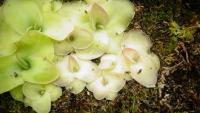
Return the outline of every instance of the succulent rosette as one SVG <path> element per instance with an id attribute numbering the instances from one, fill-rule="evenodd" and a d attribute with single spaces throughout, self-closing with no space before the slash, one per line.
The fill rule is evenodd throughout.
<path id="1" fill-rule="evenodd" d="M 22 102 L 28 106 L 32 107 L 37 113 L 48 113 L 51 109 L 51 102 L 57 100 L 62 94 L 62 87 L 74 94 L 80 93 L 85 89 L 91 91 L 96 99 L 101 100 L 101 99 L 114 100 L 117 96 L 118 92 L 123 88 L 126 82 L 133 79 L 145 87 L 155 87 L 157 80 L 158 71 L 160 67 L 159 59 L 155 54 L 150 51 L 152 44 L 148 36 L 143 32 L 139 30 L 132 30 L 125 32 L 133 18 L 135 13 L 135 6 L 128 0 L 75 0 L 64 2 L 61 0 L 5 0 L 2 6 L 0 6 L 0 94 L 10 92 L 11 96 L 16 100 Z"/>

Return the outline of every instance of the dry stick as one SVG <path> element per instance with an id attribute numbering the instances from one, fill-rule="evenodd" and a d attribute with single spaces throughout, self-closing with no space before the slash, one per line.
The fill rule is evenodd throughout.
<path id="1" fill-rule="evenodd" d="M 189 60 L 189 58 L 188 53 L 184 43 L 182 42 L 180 42 L 178 47 L 175 48 L 176 53 L 181 56 L 184 60 L 186 60 L 187 63 L 191 62 Z M 182 48 L 185 53 L 186 57 L 185 59 L 184 56 L 181 55 L 178 49 L 179 46 Z"/>

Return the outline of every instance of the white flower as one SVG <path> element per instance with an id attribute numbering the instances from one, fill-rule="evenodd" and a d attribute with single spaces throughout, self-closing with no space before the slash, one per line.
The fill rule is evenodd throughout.
<path id="1" fill-rule="evenodd" d="M 88 0 L 90 1 L 85 1 L 90 4 L 89 5 L 79 1 L 68 2 L 62 5 L 64 6 L 59 10 L 59 14 L 64 15 L 64 16 L 69 18 L 70 22 L 76 27 L 84 29 L 93 34 L 94 42 L 90 47 L 82 49 L 75 49 L 76 53 L 79 58 L 89 60 L 98 58 L 104 54 L 105 53 L 111 53 L 118 54 L 118 49 L 121 49 L 120 43 L 122 38 L 122 35 L 117 35 L 123 32 L 127 27 L 132 19 L 134 15 L 134 8 L 132 4 L 128 1 L 119 1 L 119 2 L 114 0 L 106 1 L 92 1 Z M 121 11 L 119 12 L 121 13 L 113 13 L 117 10 Z M 113 4 L 117 4 L 118 7 L 117 7 Z M 82 44 L 84 43 L 80 43 L 78 44 Z M 122 9 L 124 10 L 119 10 Z"/>
<path id="2" fill-rule="evenodd" d="M 141 84 L 147 87 L 155 87 L 155 85 L 157 81 L 157 73 L 160 67 L 160 63 L 158 58 L 157 56 L 153 54 L 149 54 L 149 55 L 142 56 L 137 63 L 133 64 L 131 67 L 131 73 L 133 74 L 131 74 L 134 79 Z"/>
<path id="3" fill-rule="evenodd" d="M 117 95 L 118 91 L 120 91 L 123 87 L 125 84 L 125 80 L 120 77 L 113 74 L 107 73 L 102 72 L 96 80 L 92 82 L 87 85 L 87 89 L 92 92 L 93 92 L 95 98 L 99 100 L 103 99 L 105 98 L 109 100 L 113 100 Z"/>
<path id="4" fill-rule="evenodd" d="M 94 81 L 96 78 L 96 68 L 97 68 L 96 64 L 90 61 L 82 60 L 78 58 L 74 55 L 68 55 L 68 56 L 62 59 L 63 60 L 59 62 L 57 66 L 60 72 L 60 78 L 54 83 L 59 86 L 65 87 L 71 90 L 71 92 L 77 93 L 81 92 L 84 88 L 87 82 L 88 83 Z"/>
<path id="5" fill-rule="evenodd" d="M 100 70 L 105 71 L 110 73 L 115 74 L 120 76 L 125 74 L 126 71 L 128 71 L 128 68 L 125 63 L 123 58 L 121 56 L 117 55 L 109 54 L 105 54 L 107 55 L 103 55 L 101 58 L 100 63 L 98 67 Z"/>
<path id="6" fill-rule="evenodd" d="M 21 92 L 18 88 L 16 92 L 11 95 L 13 96 L 17 96 L 17 93 L 22 93 L 23 97 L 23 102 L 29 106 L 30 106 L 38 113 L 46 113 L 50 112 L 51 108 L 51 101 L 54 101 L 58 99 L 62 94 L 62 89 L 59 87 L 55 86 L 51 84 L 46 85 L 42 85 L 29 83 L 25 83 L 21 88 L 22 91 Z"/>
<path id="7" fill-rule="evenodd" d="M 155 85 L 157 81 L 157 73 L 160 67 L 160 65 L 159 58 L 153 53 L 149 53 L 150 49 L 150 48 L 152 45 L 152 43 L 150 41 L 148 36 L 141 31 L 135 30 L 131 30 L 133 31 L 129 31 L 125 36 L 124 43 L 123 47 L 124 45 L 123 53 L 128 62 L 129 62 L 131 73 L 132 78 L 136 80 L 138 82 L 146 87 L 155 87 Z"/>
<path id="8" fill-rule="evenodd" d="M 118 55 L 108 54 L 101 56 L 100 64 L 98 66 L 99 72 L 96 74 L 98 74 L 98 78 L 92 82 L 87 85 L 88 90 L 92 92 L 93 92 L 95 98 L 99 100 L 106 98 L 106 99 L 111 100 L 115 99 L 115 96 L 116 98 L 118 92 L 122 89 L 125 84 L 126 80 L 126 79 L 130 78 L 126 75 L 126 71 L 128 70 L 125 63 L 123 61 L 122 57 Z"/>

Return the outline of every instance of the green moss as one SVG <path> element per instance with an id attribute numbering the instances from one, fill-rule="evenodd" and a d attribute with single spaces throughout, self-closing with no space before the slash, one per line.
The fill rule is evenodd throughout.
<path id="1" fill-rule="evenodd" d="M 131 111 L 131 113 L 136 113 L 138 109 L 138 106 L 136 102 L 137 98 L 138 97 L 133 96 L 131 97 L 129 98 L 131 98 L 131 102 L 132 104 L 130 109 Z"/>
<path id="2" fill-rule="evenodd" d="M 170 51 L 174 49 L 176 46 L 179 40 L 184 42 L 188 42 L 193 40 L 194 38 L 194 34 L 198 27 L 199 29 L 199 26 L 198 25 L 187 27 L 183 25 L 183 26 L 178 25 L 178 23 L 174 21 L 171 21 L 169 24 L 170 37 L 169 48 L 168 48 Z"/>

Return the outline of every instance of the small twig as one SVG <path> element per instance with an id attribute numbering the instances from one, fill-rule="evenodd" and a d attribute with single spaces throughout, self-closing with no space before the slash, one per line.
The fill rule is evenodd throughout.
<path id="1" fill-rule="evenodd" d="M 168 71 L 169 71 L 173 70 L 179 66 L 184 62 L 182 61 L 177 64 L 171 67 L 162 67 L 165 69 Z"/>
<path id="2" fill-rule="evenodd" d="M 176 47 L 175 50 L 179 56 L 180 54 L 182 58 L 183 57 L 183 58 L 188 64 L 190 61 L 189 60 L 189 56 L 186 48 L 184 43 L 182 41 L 181 43 L 180 41 L 179 46 Z M 184 51 L 186 59 L 185 57 L 184 59 L 184 56 L 181 55 L 178 49 L 180 48 Z"/>
<path id="3" fill-rule="evenodd" d="M 171 67 L 161 67 L 164 69 L 161 73 L 161 79 L 159 80 L 161 80 L 158 84 L 159 90 L 158 88 L 158 93 L 159 97 L 162 97 L 162 89 L 164 88 L 166 79 L 165 80 L 165 75 L 169 76 L 168 75 L 171 73 L 170 71 L 172 71 L 173 73 L 173 71 L 183 63 L 183 61 L 181 61 L 181 62 Z"/>

